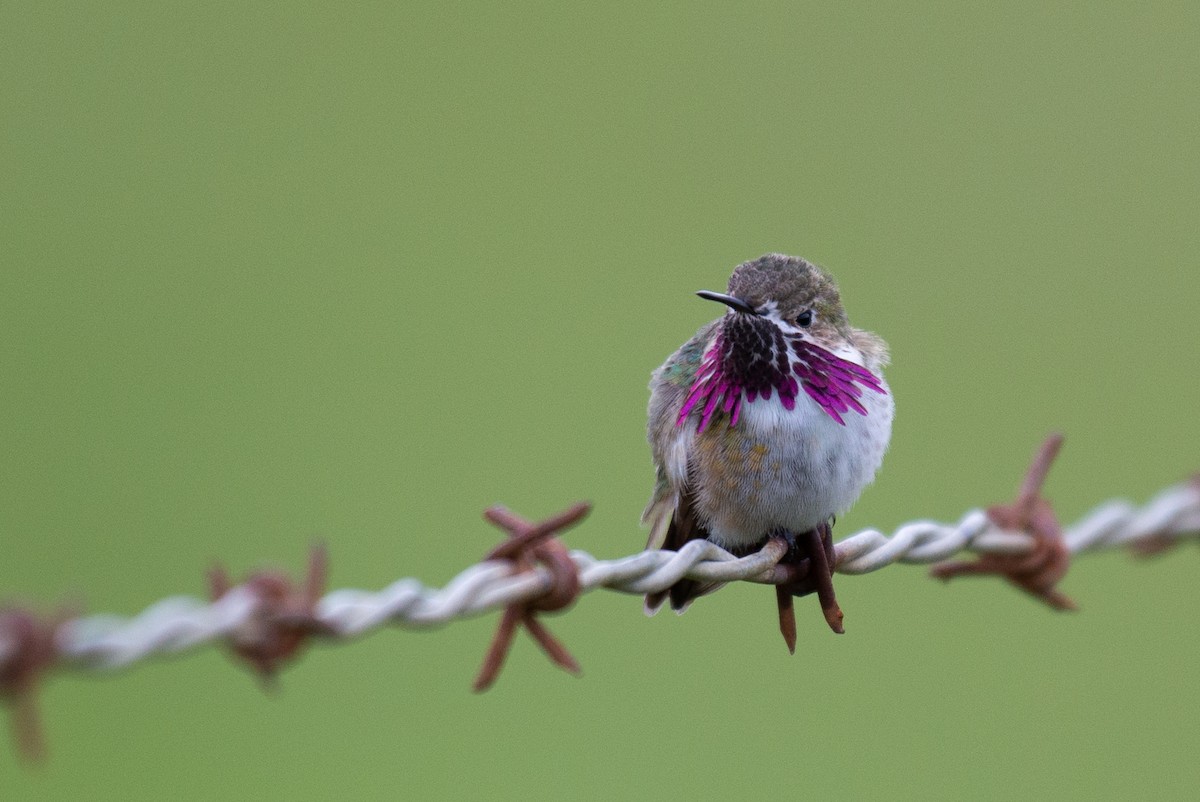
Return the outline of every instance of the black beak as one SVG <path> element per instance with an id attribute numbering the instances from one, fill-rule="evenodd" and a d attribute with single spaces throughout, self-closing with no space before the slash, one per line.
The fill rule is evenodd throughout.
<path id="1" fill-rule="evenodd" d="M 719 302 L 728 306 L 738 312 L 754 315 L 758 314 L 754 307 L 741 299 L 731 295 L 704 290 L 696 293 L 699 297 L 706 299 Z"/>

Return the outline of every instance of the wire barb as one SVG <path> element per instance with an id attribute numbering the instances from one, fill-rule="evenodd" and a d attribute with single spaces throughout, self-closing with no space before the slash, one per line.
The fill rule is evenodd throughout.
<path id="1" fill-rule="evenodd" d="M 299 656 L 307 642 L 313 635 L 330 634 L 331 629 L 316 617 L 315 609 L 324 591 L 328 570 L 328 558 L 325 546 L 317 544 L 311 548 L 306 576 L 303 584 L 295 584 L 287 574 L 276 571 L 259 571 L 250 575 L 241 586 L 254 597 L 256 604 L 253 614 L 227 635 L 231 651 L 258 673 L 265 687 L 272 688 L 281 666 Z M 211 568 L 208 575 L 211 601 L 218 602 L 234 590 L 224 567 L 218 563 Z"/>
<path id="2" fill-rule="evenodd" d="M 1059 433 L 1048 436 L 1036 453 L 1015 500 L 1009 504 L 995 505 L 987 509 L 987 515 L 992 524 L 1003 530 L 1026 533 L 1031 539 L 1031 548 L 1022 554 L 985 554 L 973 562 L 947 562 L 932 566 L 929 575 L 947 582 L 957 576 L 1000 575 L 1015 586 L 1057 610 L 1077 610 L 1076 604 L 1055 587 L 1070 569 L 1071 553 L 1063 539 L 1062 530 L 1051 505 L 1041 494 L 1048 473 L 1062 446 L 1064 438 Z"/>
<path id="3" fill-rule="evenodd" d="M 536 524 L 530 523 L 500 505 L 485 510 L 484 518 L 507 532 L 511 538 L 490 550 L 484 561 L 508 560 L 517 572 L 530 571 L 536 562 L 547 568 L 550 584 L 542 595 L 507 605 L 473 686 L 476 692 L 486 691 L 497 678 L 509 651 L 518 626 L 523 624 L 535 641 L 555 664 L 574 674 L 580 673 L 580 666 L 569 652 L 536 617 L 538 612 L 552 612 L 564 610 L 574 603 L 580 594 L 579 572 L 568 551 L 556 537 L 559 533 L 581 521 L 591 509 L 591 504 L 580 502 L 562 512 Z"/>
<path id="4" fill-rule="evenodd" d="M 41 681 L 55 665 L 59 656 L 56 640 L 60 626 L 70 617 L 70 611 L 65 607 L 50 616 L 40 617 L 34 613 L 18 607 L 11 607 L 0 610 L 0 655 L 0 699 L 12 708 L 12 736 L 21 756 L 31 762 L 40 762 L 46 756 L 46 746 L 36 702 L 36 692 Z"/>

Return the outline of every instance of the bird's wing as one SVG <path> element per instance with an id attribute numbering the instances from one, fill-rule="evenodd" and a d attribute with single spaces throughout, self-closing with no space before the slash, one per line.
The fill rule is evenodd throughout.
<path id="1" fill-rule="evenodd" d="M 642 522 L 651 528 L 646 548 L 662 548 L 673 511 L 678 503 L 680 490 L 688 485 L 687 457 L 694 432 L 692 427 L 677 425 L 678 417 L 715 328 L 715 322 L 702 328 L 663 363 L 653 374 L 650 385 L 651 393 L 648 414 L 647 438 L 652 448 L 656 477 L 654 490 L 642 516 Z"/>
<path id="2" fill-rule="evenodd" d="M 669 525 L 678 500 L 678 493 L 667 478 L 664 468 L 660 464 L 656 471 L 656 482 L 652 496 L 642 515 L 641 522 L 650 528 L 646 549 L 660 549 L 664 547 Z"/>
<path id="3" fill-rule="evenodd" d="M 650 526 L 647 549 L 663 548 L 676 551 L 691 540 L 708 538 L 708 532 L 701 522 L 694 508 L 694 498 L 689 484 L 687 459 L 695 428 L 689 425 L 677 426 L 678 417 L 707 347 L 712 339 L 716 325 L 715 321 L 701 329 L 663 364 L 652 377 L 648 432 L 656 467 L 655 489 L 642 517 L 643 523 Z M 654 613 L 669 595 L 673 609 L 682 612 L 694 598 L 717 589 L 721 584 L 683 579 L 666 591 L 646 595 L 646 612 Z"/>

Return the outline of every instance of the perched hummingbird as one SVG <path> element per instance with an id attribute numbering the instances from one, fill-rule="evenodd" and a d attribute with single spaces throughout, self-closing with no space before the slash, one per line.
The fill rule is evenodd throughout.
<path id="1" fill-rule="evenodd" d="M 792 565 L 794 580 L 776 587 L 781 627 L 790 650 L 794 651 L 795 629 L 792 596 L 817 592 L 830 627 L 841 633 L 841 615 L 832 589 L 832 518 L 850 507 L 874 477 L 889 443 L 894 404 L 881 370 L 888 362 L 887 344 L 875 334 L 851 327 L 834 281 L 825 271 L 801 258 L 772 253 L 735 267 L 726 294 L 701 290 L 698 296 L 727 305 L 726 314 L 703 327 L 652 374 L 648 432 L 657 474 L 654 491 L 642 519 L 651 528 L 647 548 L 678 549 L 691 539 L 707 539 L 738 554 L 751 553 L 772 537 L 785 538 L 789 548 L 783 562 Z M 720 586 L 684 579 L 665 592 L 646 596 L 647 613 L 654 613 L 668 595 L 673 609 L 681 612 L 696 598 Z"/>

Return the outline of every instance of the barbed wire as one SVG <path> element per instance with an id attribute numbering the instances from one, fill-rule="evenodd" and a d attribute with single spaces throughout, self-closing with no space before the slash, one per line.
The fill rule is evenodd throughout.
<path id="1" fill-rule="evenodd" d="M 444 624 L 536 598 L 550 590 L 553 581 L 545 567 L 514 575 L 508 562 L 489 561 L 470 566 L 441 588 L 431 588 L 412 578 L 401 579 L 377 592 L 343 588 L 329 593 L 318 602 L 314 616 L 337 638 L 351 638 L 384 626 L 427 627 Z M 114 670 L 159 654 L 172 654 L 229 636 L 248 623 L 260 605 L 255 592 L 241 586 L 213 603 L 189 597 L 166 598 L 132 618 L 100 614 L 65 622 L 56 641 L 60 654 L 72 667 L 91 670 Z M 996 529 L 982 510 L 971 510 L 954 525 L 922 520 L 902 525 L 890 536 L 869 528 L 841 541 L 835 545 L 837 573 L 860 575 L 870 573 L 896 563 L 929 565 L 960 553 L 1026 554 L 1032 546 L 1029 535 Z M 581 592 L 603 589 L 638 595 L 664 590 L 684 578 L 719 582 L 746 581 L 767 583 L 779 556 L 769 548 L 739 559 L 709 541 L 695 540 L 678 551 L 648 551 L 613 560 L 601 560 L 580 549 L 569 553 L 579 572 Z M 1066 531 L 1065 538 L 1072 553 L 1112 548 L 1144 540 L 1193 536 L 1200 530 L 1200 488 L 1187 483 L 1167 489 L 1140 508 L 1122 500 L 1104 503 Z M 0 662 L 7 657 L 0 645 Z"/>
<path id="2" fill-rule="evenodd" d="M 379 591 L 342 589 L 323 594 L 326 560 L 323 548 L 314 548 L 303 583 L 277 572 L 258 572 L 234 587 L 219 567 L 210 574 L 211 597 L 207 600 L 186 596 L 164 598 L 132 617 L 107 614 L 39 616 L 22 607 L 0 610 L 0 693 L 14 705 L 18 740 L 27 756 L 41 751 L 31 704 L 36 684 L 50 669 L 106 673 L 157 656 L 174 654 L 220 641 L 268 679 L 312 638 L 342 642 L 382 627 L 431 628 L 503 608 L 505 613 L 475 687 L 487 688 L 499 671 L 516 627 L 522 623 L 557 664 L 574 671 L 579 666 L 536 618 L 536 613 L 565 609 L 584 593 L 599 589 L 639 595 L 663 591 L 685 578 L 712 584 L 740 581 L 779 585 L 794 577 L 780 563 L 788 546 L 772 538 L 760 551 L 740 558 L 705 540 L 691 541 L 677 551 L 646 551 L 616 559 L 600 559 L 582 550 L 567 551 L 556 536 L 588 514 L 587 504 L 580 504 L 535 525 L 499 507 L 484 514 L 512 535 L 481 562 L 467 567 L 440 589 L 404 577 Z M 1050 438 L 1043 446 L 1015 503 L 968 511 L 953 525 L 924 519 L 904 524 L 889 535 L 874 529 L 863 530 L 834 544 L 834 567 L 839 574 L 862 575 L 896 564 L 933 564 L 964 552 L 982 555 L 976 562 L 937 565 L 932 575 L 944 579 L 963 574 L 998 574 L 1057 608 L 1074 606 L 1054 588 L 1072 555 L 1125 546 L 1147 555 L 1200 535 L 1200 479 L 1168 487 L 1141 506 L 1121 499 L 1102 503 L 1073 525 L 1060 530 L 1039 490 L 1061 439 Z"/>

